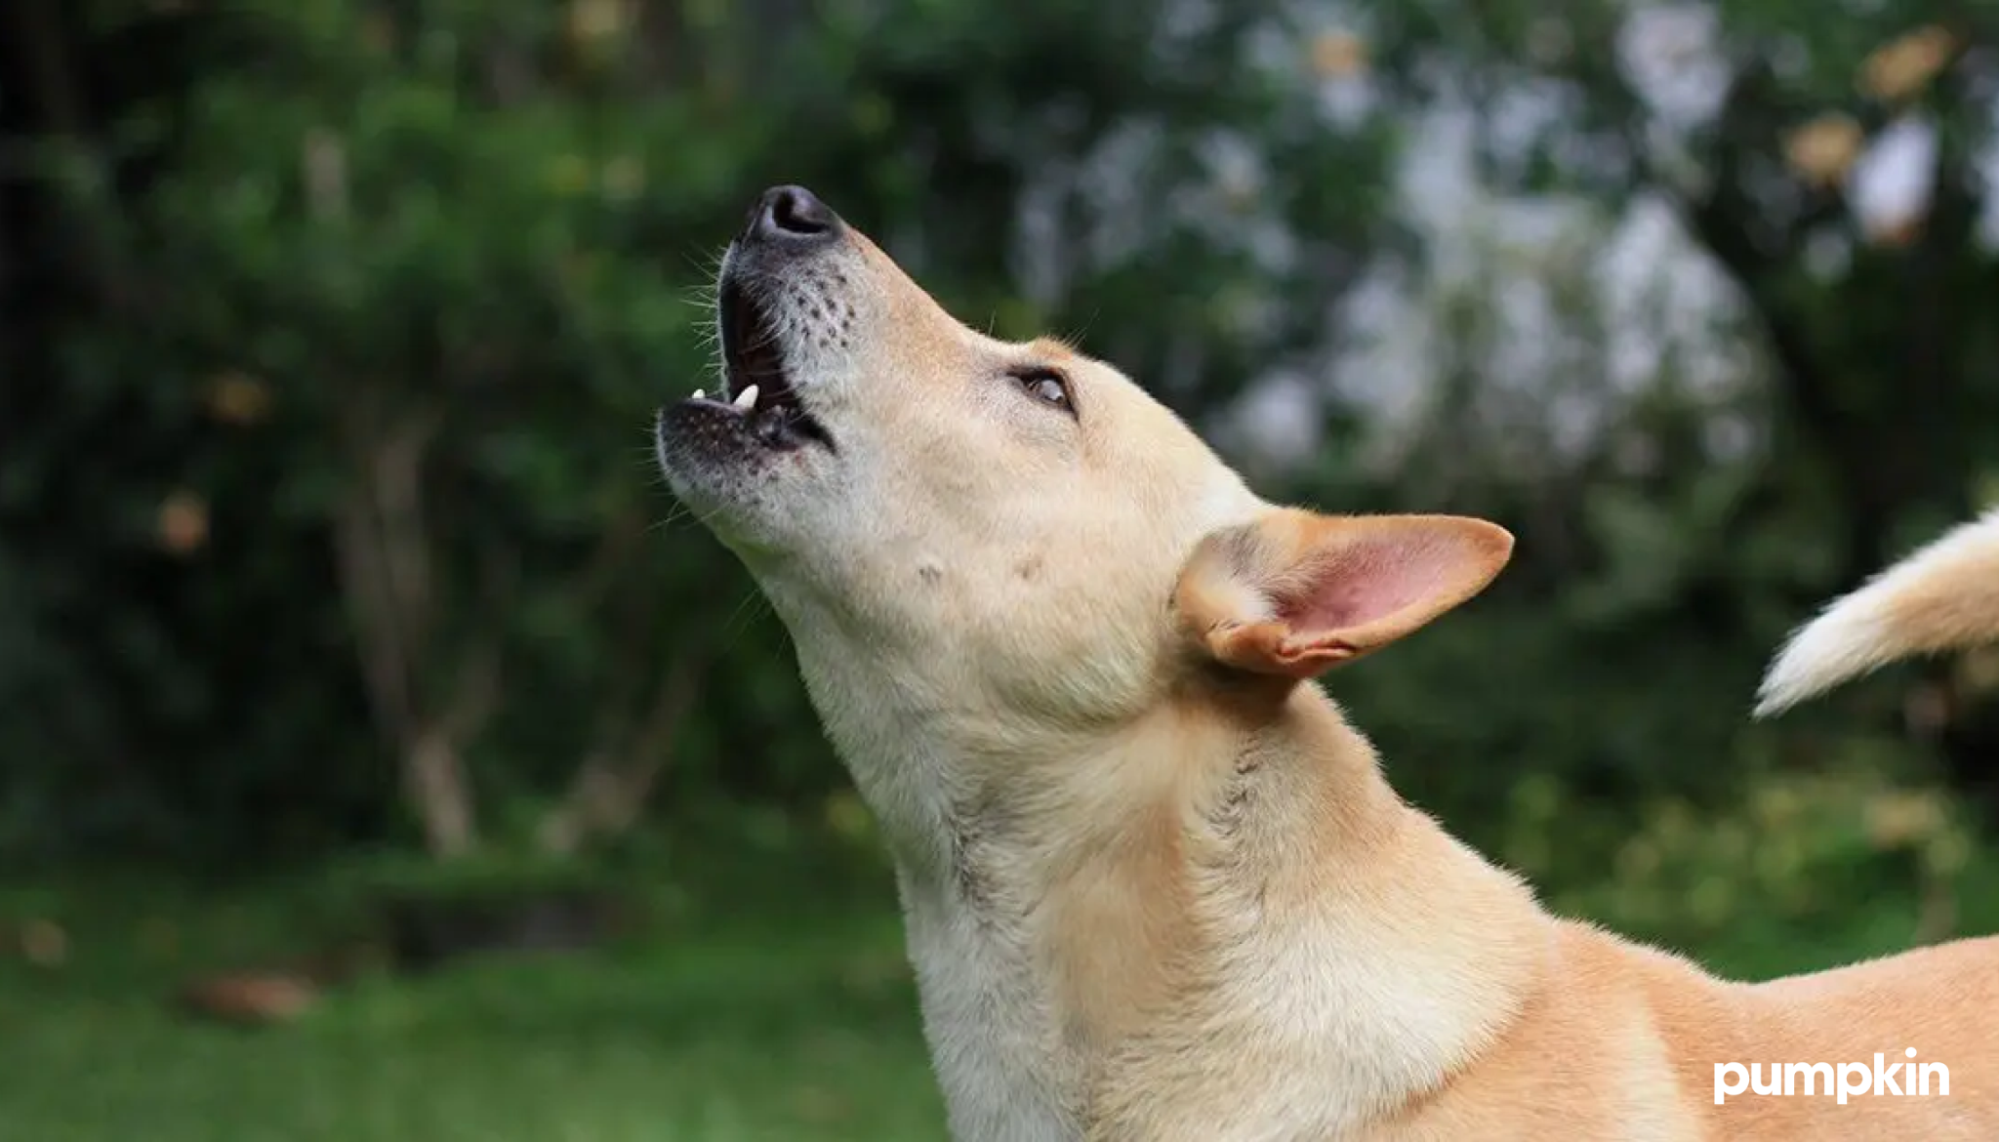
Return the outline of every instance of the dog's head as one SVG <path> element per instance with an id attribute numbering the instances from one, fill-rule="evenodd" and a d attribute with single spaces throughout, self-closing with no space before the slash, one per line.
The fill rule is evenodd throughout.
<path id="1" fill-rule="evenodd" d="M 1170 411 L 1113 368 L 1057 341 L 1001 342 L 957 322 L 869 240 L 806 190 L 784 186 L 763 194 L 722 262 L 718 303 L 724 384 L 661 411 L 656 433 L 659 458 L 672 488 L 746 563 L 791 630 L 814 693 L 836 734 L 889 736 L 884 720 L 928 718 L 925 733 L 961 736 L 964 750 L 1022 744 L 1036 733 L 1071 735 L 1135 716 L 1192 679 L 1264 680 L 1280 688 L 1396 639 L 1481 589 L 1506 561 L 1512 539 L 1495 525 L 1454 517 L 1329 517 L 1265 503 Z"/>

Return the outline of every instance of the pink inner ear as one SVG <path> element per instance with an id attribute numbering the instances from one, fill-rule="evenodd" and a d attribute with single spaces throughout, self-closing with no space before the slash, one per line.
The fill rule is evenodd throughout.
<path id="1" fill-rule="evenodd" d="M 1447 591 L 1451 577 L 1450 545 L 1438 543 L 1434 536 L 1415 533 L 1362 539 L 1345 544 L 1311 562 L 1279 592 L 1277 613 L 1297 632 L 1330 632 L 1365 626 Z"/>

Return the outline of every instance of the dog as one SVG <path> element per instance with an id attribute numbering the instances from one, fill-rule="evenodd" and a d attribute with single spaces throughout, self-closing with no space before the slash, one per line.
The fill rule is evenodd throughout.
<path id="1" fill-rule="evenodd" d="M 1999 1138 L 1999 939 L 1964 940 L 1832 971 L 1752 985 L 1713 977 L 1688 960 L 1546 912 L 1522 879 L 1484 859 L 1390 789 L 1374 748 L 1325 693 L 1320 676 L 1381 651 L 1479 594 L 1509 562 L 1514 537 L 1496 523 L 1449 515 L 1331 515 L 1263 500 L 1179 418 L 1115 369 L 1058 340 L 996 341 L 955 320 L 871 240 L 804 188 L 774 187 L 757 199 L 718 275 L 722 385 L 661 409 L 653 436 L 668 486 L 742 562 L 787 628 L 813 706 L 891 851 L 931 1057 L 955 1137 L 966 1139 L 1424 1139 Z M 1795 697 L 1831 678 L 1822 640 L 1803 640 L 1773 695 Z M 1935 639 L 1876 636 L 1886 651 Z"/>

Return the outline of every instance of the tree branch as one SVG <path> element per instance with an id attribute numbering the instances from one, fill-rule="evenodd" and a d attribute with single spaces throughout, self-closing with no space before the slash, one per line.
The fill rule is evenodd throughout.
<path id="1" fill-rule="evenodd" d="M 644 715 L 632 727 L 600 744 L 583 763 L 562 802 L 546 816 L 537 834 L 542 849 L 557 854 L 573 853 L 591 838 L 621 833 L 637 821 L 654 785 L 672 755 L 672 740 L 698 696 L 700 671 L 705 655 L 682 654 L 666 669 Z"/>

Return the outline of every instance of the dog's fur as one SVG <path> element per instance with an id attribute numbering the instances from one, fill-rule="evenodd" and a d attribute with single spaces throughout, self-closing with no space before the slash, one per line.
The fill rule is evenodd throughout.
<path id="1" fill-rule="evenodd" d="M 1999 644 L 1999 508 L 1973 521 L 1962 524 L 1833 603 L 1794 634 L 1767 673 L 1759 691 L 1758 715 L 1773 714 L 1889 663 L 1908 658 Z"/>
<path id="2" fill-rule="evenodd" d="M 1172 413 L 1112 368 L 1058 342 L 1000 343 L 955 321 L 870 241 L 811 199 L 784 190 L 763 199 L 722 267 L 725 350 L 736 390 L 753 379 L 805 409 L 831 443 L 769 448 L 746 417 L 710 399 L 663 409 L 656 439 L 669 484 L 741 558 L 789 629 L 814 706 L 892 848 L 928 1037 L 955 1136 L 986 1139 L 1406 1139 L 1999 1138 L 1999 940 L 1968 940 L 1758 986 L 1716 979 L 1685 960 L 1546 913 L 1523 883 L 1470 850 L 1390 790 L 1370 742 L 1345 719 L 1314 678 L 1403 637 L 1480 591 L 1509 559 L 1512 536 L 1485 521 L 1433 516 L 1329 516 L 1264 502 Z M 1716 1064 L 1900 1061 L 1907 1046 L 1951 1068 L 1948 1097 L 1713 1096 Z M 1943 642 L 1914 619 L 1929 608 L 1843 625 L 1891 652 Z M 1794 698 L 1843 672 L 1802 639 L 1773 693 Z M 1955 631 L 1990 630 L 1999 611 L 1988 580 L 1934 596 L 1972 600 Z M 781 354 L 783 377 L 745 377 L 745 361 L 764 338 Z"/>

